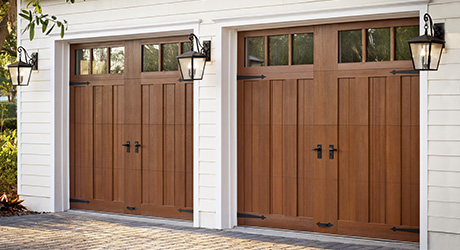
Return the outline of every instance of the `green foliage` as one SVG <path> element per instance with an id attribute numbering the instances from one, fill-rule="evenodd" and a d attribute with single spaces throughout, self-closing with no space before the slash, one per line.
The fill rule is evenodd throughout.
<path id="1" fill-rule="evenodd" d="M 41 27 L 41 31 L 47 35 L 50 34 L 53 29 L 57 26 L 60 30 L 60 35 L 63 39 L 65 31 L 68 29 L 68 24 L 67 20 L 59 20 L 56 16 L 48 14 L 43 13 L 43 10 L 39 0 L 28 0 L 27 9 L 21 9 L 21 11 L 18 15 L 28 21 L 28 23 L 23 32 L 29 31 L 29 37 L 31 41 L 34 39 L 35 33 L 35 27 Z M 75 0 L 65 0 L 66 4 L 67 3 L 75 4 Z"/>
<path id="2" fill-rule="evenodd" d="M 4 130 L 0 136 L 0 193 L 5 193 L 14 198 L 17 194 L 17 137 L 16 130 Z"/>

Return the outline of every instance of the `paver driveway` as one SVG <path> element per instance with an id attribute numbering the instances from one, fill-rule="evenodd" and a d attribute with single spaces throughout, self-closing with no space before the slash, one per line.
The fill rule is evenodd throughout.
<path id="1" fill-rule="evenodd" d="M 91 213 L 75 211 L 58 213 L 0 218 L 0 249 L 142 249 L 345 249 L 349 250 L 354 249 L 368 250 L 373 249 L 418 249 L 417 244 L 392 243 L 384 241 L 374 241 L 327 236 L 332 240 L 325 240 L 322 235 L 281 230 L 274 230 L 240 227 L 230 230 L 214 230 L 193 228 L 191 222 L 168 220 L 142 217 L 113 215 L 101 213 Z M 292 236 L 304 234 L 310 236 L 306 238 Z"/>

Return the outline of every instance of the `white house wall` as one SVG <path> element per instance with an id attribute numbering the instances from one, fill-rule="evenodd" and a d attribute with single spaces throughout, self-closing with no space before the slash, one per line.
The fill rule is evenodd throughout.
<path id="1" fill-rule="evenodd" d="M 448 0 L 432 0 L 429 6 L 429 12 L 434 19 L 433 22 L 445 23 L 446 35 L 446 50 L 442 57 L 439 72 L 430 72 L 428 76 L 429 81 L 428 90 L 428 243 L 430 249 L 458 249 L 460 245 L 460 118 L 460 11 L 460 1 Z"/>
<path id="2" fill-rule="evenodd" d="M 220 228 L 216 223 L 216 211 L 221 205 L 217 204 L 221 199 L 219 169 L 222 163 L 220 149 L 223 138 L 218 127 L 221 123 L 220 88 L 217 84 L 218 80 L 216 53 L 218 44 L 216 42 L 222 24 L 217 24 L 212 20 L 239 17 L 254 17 L 265 15 L 283 13 L 314 12 L 318 14 L 336 9 L 355 11 L 368 6 L 374 6 L 383 8 L 394 5 L 402 6 L 406 4 L 419 3 L 429 4 L 429 12 L 437 22 L 446 22 L 447 52 L 443 55 L 439 72 L 429 72 L 428 99 L 428 214 L 429 244 L 435 249 L 449 249 L 460 244 L 460 167 L 460 59 L 460 0 L 434 0 L 430 1 L 408 0 L 237 0 L 228 1 L 220 0 L 138 0 L 134 1 L 116 0 L 78 0 L 72 5 L 60 0 L 42 0 L 43 10 L 69 22 L 69 33 L 102 29 L 175 22 L 186 20 L 201 20 L 198 34 L 202 40 L 213 40 L 213 61 L 207 64 L 204 80 L 195 83 L 196 110 L 194 143 L 195 147 L 195 212 L 195 225 L 210 228 Z M 54 113 L 51 80 L 51 70 L 53 39 L 43 35 L 37 27 L 34 41 L 29 41 L 27 31 L 20 39 L 20 43 L 30 52 L 39 52 L 39 71 L 33 73 L 30 86 L 18 88 L 19 142 L 19 192 L 25 203 L 31 210 L 50 211 L 60 210 L 55 204 L 54 178 L 56 165 L 53 152 L 55 146 L 53 122 L 56 118 Z M 25 20 L 20 20 L 21 27 L 25 27 Z"/>

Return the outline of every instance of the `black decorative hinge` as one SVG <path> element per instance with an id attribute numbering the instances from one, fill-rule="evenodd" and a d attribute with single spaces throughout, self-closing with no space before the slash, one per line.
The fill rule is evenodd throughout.
<path id="1" fill-rule="evenodd" d="M 418 74 L 419 72 L 419 70 L 402 70 L 396 71 L 398 70 L 394 70 L 390 72 L 390 73 L 394 75 L 397 74 Z"/>
<path id="2" fill-rule="evenodd" d="M 244 76 L 238 75 L 237 78 L 237 80 L 241 80 L 256 79 L 263 79 L 267 77 L 263 75 L 251 76 Z"/>
<path id="3" fill-rule="evenodd" d="M 393 227 L 389 229 L 392 230 L 394 232 L 399 231 L 413 233 L 418 233 L 419 235 L 420 231 L 419 229 L 400 228 Z"/>
<path id="4" fill-rule="evenodd" d="M 136 210 L 139 208 L 135 207 L 127 206 L 126 208 L 129 210 Z"/>
<path id="5" fill-rule="evenodd" d="M 87 81 L 85 82 L 70 82 L 70 86 L 83 85 L 87 85 L 91 84 Z"/>
<path id="6" fill-rule="evenodd" d="M 260 216 L 248 214 L 241 213 L 237 213 L 237 217 L 244 218 L 250 218 L 261 219 L 263 220 L 267 218 L 263 215 Z"/>
<path id="7" fill-rule="evenodd" d="M 333 225 L 333 224 L 329 222 L 327 223 L 323 223 L 319 222 L 315 224 L 320 227 L 332 227 Z"/>
<path id="8" fill-rule="evenodd" d="M 85 203 L 89 204 L 91 202 L 88 200 L 82 200 L 70 198 L 70 202 L 79 203 Z"/>
<path id="9" fill-rule="evenodd" d="M 185 209 L 179 208 L 178 211 L 182 213 L 183 212 L 189 213 L 193 213 L 193 209 Z"/>

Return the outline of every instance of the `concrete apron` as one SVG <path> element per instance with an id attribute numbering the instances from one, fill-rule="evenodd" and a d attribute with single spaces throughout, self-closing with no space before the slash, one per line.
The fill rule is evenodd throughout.
<path id="1" fill-rule="evenodd" d="M 360 245 L 379 247 L 383 247 L 401 249 L 419 249 L 419 243 L 398 241 L 379 239 L 366 238 L 362 237 L 347 236 L 319 233 L 303 231 L 299 231 L 280 229 L 266 228 L 250 226 L 239 226 L 232 229 L 226 229 L 221 231 L 236 232 L 257 235 L 275 237 L 282 237 L 286 238 L 310 240 L 332 243 L 336 243 Z M 101 218 L 122 220 L 131 221 L 136 221 L 146 223 L 159 224 L 184 227 L 193 228 L 193 222 L 184 220 L 170 219 L 146 216 L 130 215 L 117 214 L 104 212 L 97 212 L 78 210 L 69 210 L 68 213 L 81 214 L 93 219 L 101 219 Z"/>

